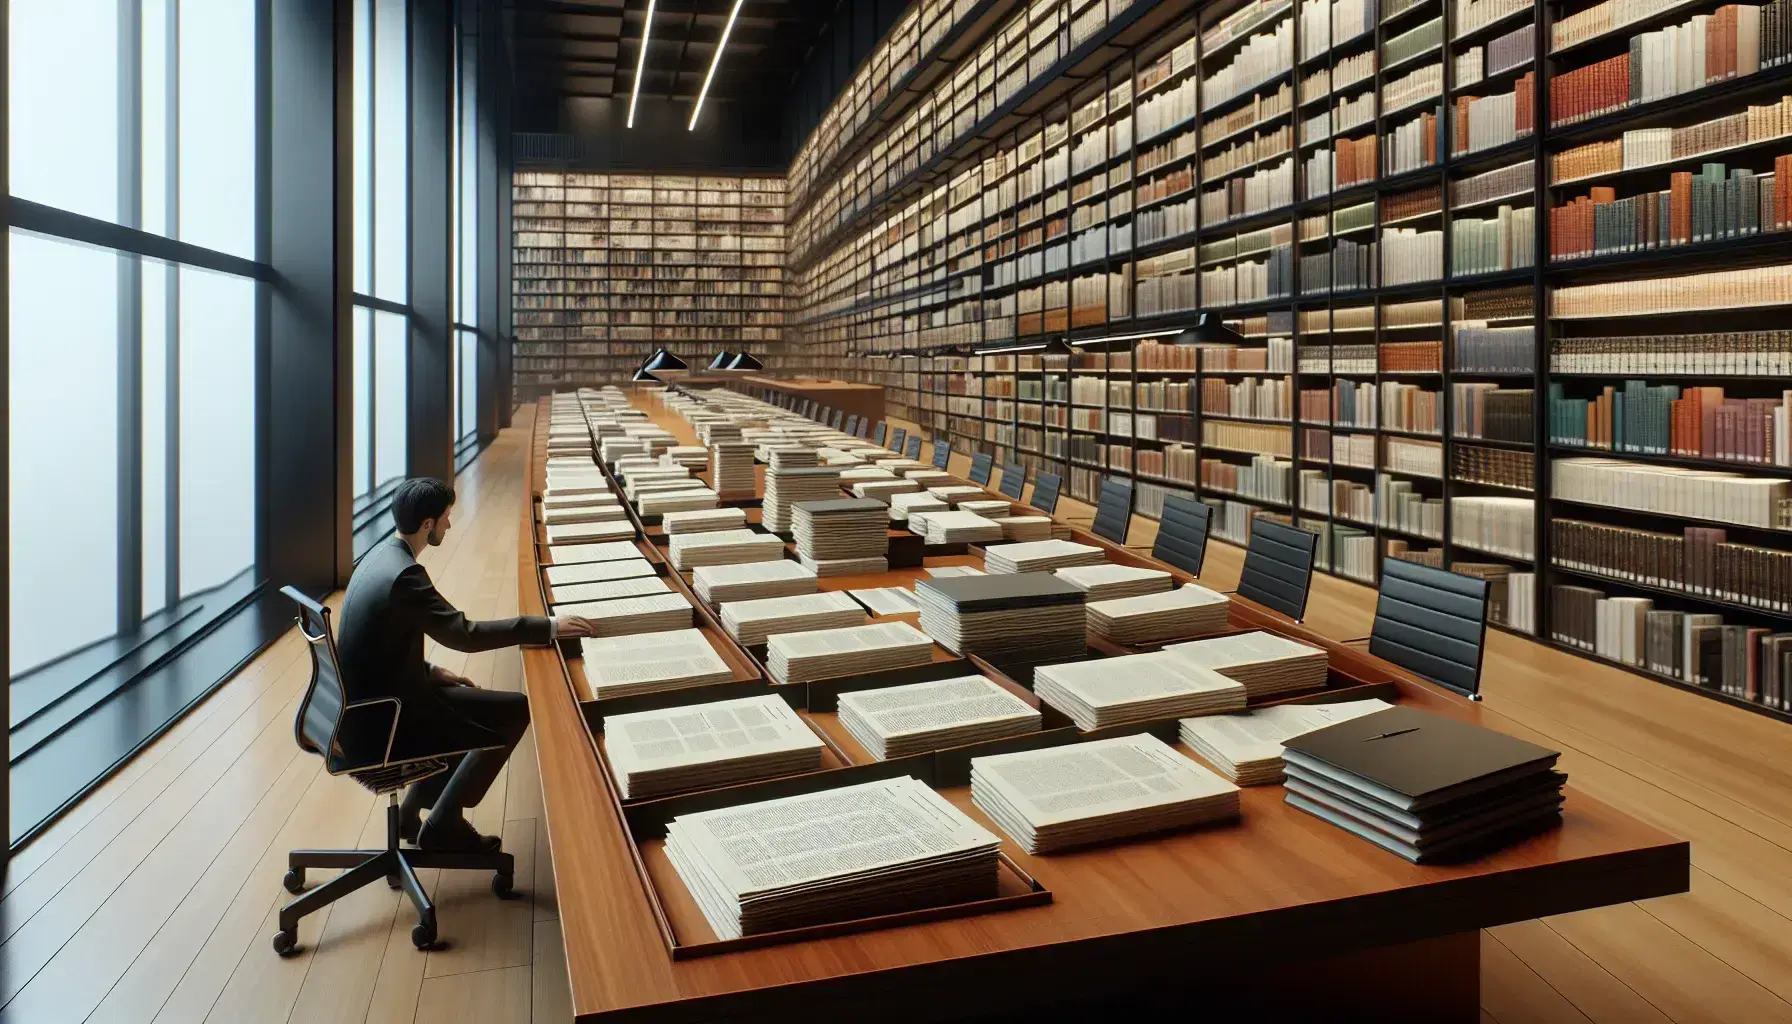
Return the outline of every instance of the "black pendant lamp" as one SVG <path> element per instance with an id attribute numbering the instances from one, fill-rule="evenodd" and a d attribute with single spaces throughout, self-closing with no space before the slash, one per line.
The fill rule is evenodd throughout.
<path id="1" fill-rule="evenodd" d="M 734 356 L 727 368 L 731 370 L 744 371 L 758 371 L 764 369 L 763 364 L 755 357 L 744 351 Z"/>

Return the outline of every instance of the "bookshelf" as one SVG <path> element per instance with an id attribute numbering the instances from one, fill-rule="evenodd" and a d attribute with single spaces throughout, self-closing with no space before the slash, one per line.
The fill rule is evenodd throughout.
<path id="1" fill-rule="evenodd" d="M 553 170 L 518 170 L 513 180 L 514 401 L 527 402 L 553 390 L 625 382 L 655 349 L 664 345 L 696 368 L 706 366 L 716 350 L 762 349 L 781 340 L 784 314 L 784 187 L 782 179 L 705 176 L 632 175 Z"/>
<path id="2" fill-rule="evenodd" d="M 1545 0 L 1260 0 L 1206 6 L 1071 1 L 1028 5 L 957 39 L 964 53 L 898 121 L 865 124 L 853 142 L 859 163 L 816 174 L 791 222 L 792 343 L 773 365 L 885 385 L 893 411 L 954 445 L 1064 474 L 1069 495 L 1093 501 L 1102 475 L 1131 475 L 1142 514 L 1156 514 L 1166 493 L 1193 494 L 1215 506 L 1214 535 L 1242 542 L 1252 516 L 1271 515 L 1317 532 L 1326 571 L 1371 584 L 1385 554 L 1495 579 L 1495 625 L 1771 715 L 1792 714 L 1792 696 L 1750 692 L 1733 669 L 1753 630 L 1792 631 L 1792 496 L 1783 422 L 1792 367 L 1792 263 L 1781 235 L 1792 219 L 1792 81 L 1784 0 L 1750 14 L 1716 2 Z M 1644 505 L 1625 491 L 1714 475 L 1750 513 Z M 1243 337 L 1235 347 L 1169 345 L 1198 312 L 1219 312 Z M 1703 81 L 1682 54 L 1709 53 L 1716 64 Z M 1147 35 L 1129 31 L 1166 6 L 1176 11 Z M 1055 339 L 1069 342 L 1071 355 L 1040 354 Z"/>

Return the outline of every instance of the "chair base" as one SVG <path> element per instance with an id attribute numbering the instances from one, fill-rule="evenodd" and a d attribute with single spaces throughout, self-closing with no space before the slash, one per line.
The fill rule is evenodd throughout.
<path id="1" fill-rule="evenodd" d="M 387 808 L 387 848 L 376 850 L 296 850 L 289 852 L 289 869 L 283 881 L 287 890 L 300 895 L 279 910 L 279 928 L 272 941 L 276 953 L 287 958 L 303 951 L 296 938 L 300 919 L 383 878 L 392 889 L 403 888 L 418 913 L 418 923 L 412 930 L 413 944 L 420 950 L 445 948 L 438 940 L 435 906 L 417 878 L 417 869 L 484 870 L 493 872 L 492 890 L 499 899 L 514 899 L 514 856 L 503 852 L 453 852 L 401 848 L 399 841 L 400 812 L 395 796 Z M 339 876 L 313 889 L 305 890 L 305 872 L 307 868 L 344 869 Z"/>

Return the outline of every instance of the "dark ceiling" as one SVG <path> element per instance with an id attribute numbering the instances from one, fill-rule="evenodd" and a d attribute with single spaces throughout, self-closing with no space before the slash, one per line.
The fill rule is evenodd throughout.
<path id="1" fill-rule="evenodd" d="M 541 98 L 628 96 L 633 88 L 648 0 L 512 0 L 518 91 Z M 755 103 L 779 103 L 789 91 L 794 75 L 837 7 L 839 0 L 745 0 L 708 96 Z M 641 95 L 696 99 L 735 0 L 657 0 L 641 87 Z"/>

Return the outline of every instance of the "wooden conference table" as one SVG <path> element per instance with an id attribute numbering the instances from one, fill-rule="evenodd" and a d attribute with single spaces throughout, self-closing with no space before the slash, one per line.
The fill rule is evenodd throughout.
<path id="1" fill-rule="evenodd" d="M 689 897 L 650 899 L 592 731 L 583 717 L 568 660 L 552 649 L 525 649 L 524 658 L 574 1011 L 578 1021 L 851 1020 L 1053 1019 L 1071 1013 L 1239 1013 L 1271 1019 L 1304 1012 L 1332 1020 L 1477 1021 L 1480 928 L 1688 890 L 1689 845 L 1568 787 L 1562 826 L 1464 865 L 1416 866 L 1283 803 L 1280 786 L 1246 787 L 1238 823 L 1042 857 L 1029 856 L 1004 843 L 1007 855 L 1051 893 L 1050 903 L 676 960 L 662 937 L 690 925 Z M 1229 612 L 1234 628 L 1266 628 L 1328 650 L 1334 672 L 1371 685 L 1362 691 L 1473 721 L 1478 707 L 1363 652 L 1333 641 L 1236 597 Z M 520 523 L 519 591 L 524 615 L 546 610 L 537 560 L 542 536 L 530 509 Z M 825 590 L 909 584 L 920 568 L 823 581 Z M 529 482 L 533 499 L 542 487 L 548 412 L 545 398 L 537 413 Z M 1071 539 L 1108 548 L 1111 560 L 1171 568 L 1074 528 Z M 998 834 L 960 786 L 940 792 Z M 975 547 L 967 554 L 929 557 L 928 565 L 980 563 Z M 694 444 L 689 426 L 662 413 L 657 422 Z"/>
<path id="2" fill-rule="evenodd" d="M 798 400 L 812 399 L 818 407 L 841 410 L 846 416 L 856 415 L 871 424 L 885 419 L 884 392 L 882 386 L 815 377 L 777 377 L 753 375 L 741 377 L 732 382 L 736 389 L 757 397 L 758 391 L 769 390 Z"/>

